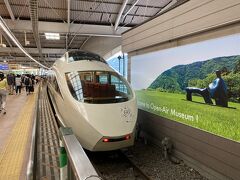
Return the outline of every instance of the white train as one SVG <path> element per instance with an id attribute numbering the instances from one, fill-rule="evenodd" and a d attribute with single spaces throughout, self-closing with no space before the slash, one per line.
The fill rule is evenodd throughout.
<path id="1" fill-rule="evenodd" d="M 113 70 L 99 55 L 83 51 L 69 51 L 61 58 L 55 62 L 48 76 L 48 90 L 58 116 L 63 126 L 71 127 L 83 147 L 91 151 L 105 151 L 118 149 L 130 146 L 132 146 L 134 142 L 134 133 L 137 117 L 137 108 L 135 95 L 127 81 L 120 75 Z"/>

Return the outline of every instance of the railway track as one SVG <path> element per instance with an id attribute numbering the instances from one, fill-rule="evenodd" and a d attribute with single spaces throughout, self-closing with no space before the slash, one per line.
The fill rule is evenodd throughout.
<path id="1" fill-rule="evenodd" d="M 164 179 L 165 180 L 190 180 L 194 179 L 203 180 L 208 180 L 199 174 L 200 173 L 188 166 L 182 161 L 178 164 L 176 164 L 170 161 L 165 159 L 161 150 L 158 146 L 147 144 L 147 145 L 140 141 L 136 141 L 134 146 L 131 149 L 131 151 L 119 152 L 121 151 L 107 152 L 91 152 L 87 153 L 89 157 L 102 179 L 107 180 L 160 180 Z"/>
<path id="2" fill-rule="evenodd" d="M 95 152 L 97 153 L 88 152 L 89 157 L 99 174 L 102 178 L 104 180 L 118 180 L 122 179 L 131 180 L 152 180 L 145 172 L 141 170 L 141 168 L 136 165 L 125 152 L 118 150 L 120 151 L 106 152 Z"/>
<path id="3" fill-rule="evenodd" d="M 148 180 L 152 180 L 152 178 L 151 178 L 139 167 L 133 162 L 129 156 L 122 151 L 120 151 L 120 154 L 122 157 L 124 159 L 132 166 L 136 175 L 136 178 L 141 177 L 141 179 Z"/>

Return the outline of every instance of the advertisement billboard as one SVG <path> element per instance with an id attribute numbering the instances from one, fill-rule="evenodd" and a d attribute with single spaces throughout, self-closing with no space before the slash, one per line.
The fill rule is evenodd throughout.
<path id="1" fill-rule="evenodd" d="M 132 57 L 131 68 L 132 74 L 132 85 L 136 92 L 138 103 L 138 107 L 141 109 L 168 119 L 180 122 L 236 141 L 240 141 L 240 50 L 239 46 L 240 42 L 240 35 L 238 34 L 233 36 L 229 36 L 222 38 L 210 40 L 188 45 Z"/>

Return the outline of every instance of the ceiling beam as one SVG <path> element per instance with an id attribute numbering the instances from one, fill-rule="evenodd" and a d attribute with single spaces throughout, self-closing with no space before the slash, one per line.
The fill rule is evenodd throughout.
<path id="1" fill-rule="evenodd" d="M 29 4 L 30 4 L 29 6 L 30 16 L 32 24 L 32 28 L 33 34 L 36 44 L 37 48 L 38 48 L 39 54 L 42 60 L 44 60 L 42 55 L 42 51 L 40 39 L 38 29 L 38 0 L 29 0 Z"/>
<path id="2" fill-rule="evenodd" d="M 82 9 L 71 9 L 72 12 L 79 13 L 95 13 L 99 15 L 101 15 L 104 11 L 98 10 L 93 10 L 95 11 L 88 9 L 90 10 Z M 52 10 L 57 11 L 62 11 L 67 12 L 67 8 L 60 8 L 45 6 L 39 6 L 39 10 L 50 11 Z M 12 7 L 19 8 L 23 8 L 26 6 L 23 4 L 18 4 L 16 5 L 12 5 Z M 104 13 L 106 13 L 112 15 L 117 15 L 118 13 L 119 12 L 105 11 L 104 12 Z M 144 15 L 146 16 L 139 14 L 138 14 L 134 16 L 141 17 L 149 17 L 149 18 L 153 16 L 149 15 Z M 62 22 L 67 23 L 63 20 L 65 19 L 61 19 Z M 104 4 L 103 0 L 101 2 L 101 4 Z M 133 16 L 133 14 L 128 14 L 131 16 Z M 58 17 L 60 16 L 57 13 Z M 140 7 L 142 6 L 138 6 L 136 7 Z M 148 6 L 148 8 L 152 8 L 150 7 Z M 46 0 L 44 1 L 47 2 Z M 0 4 L 1 6 L 1 1 Z M 185 0 L 187 1 L 189 0 Z M 146 7 L 145 5 L 144 7 Z M 53 19 L 55 19 L 54 17 Z"/>
<path id="3" fill-rule="evenodd" d="M 102 2 L 104 1 L 102 0 L 78 0 L 78 2 L 86 2 L 90 3 L 88 2 L 95 3 L 99 3 L 103 2 L 105 4 L 112 5 L 122 5 L 121 1 L 114 1 Z M 158 9 L 162 7 L 155 5 L 148 5 L 149 8 L 154 8 Z M 147 6 L 143 4 L 139 4 L 136 6 L 145 8 Z M 133 4 L 129 3 L 126 5 L 130 6 Z"/>
<path id="4" fill-rule="evenodd" d="M 11 49 L 12 49 L 12 45 L 11 42 L 8 37 L 1 28 L 0 30 L 0 34 L 3 35 L 4 38 L 8 44 L 10 48 Z M 8 51 L 9 55 L 11 55 L 10 52 L 9 53 Z"/>
<path id="5" fill-rule="evenodd" d="M 120 9 L 117 17 L 115 23 L 114 30 L 116 31 L 118 27 L 121 17 L 125 8 L 127 4 L 128 0 L 124 0 Z"/>
<path id="6" fill-rule="evenodd" d="M 45 54 L 64 54 L 66 51 L 66 49 L 58 49 L 46 48 L 42 48 L 42 53 Z M 7 47 L 5 48 L 0 48 L 0 53 L 6 53 L 11 52 L 18 53 L 22 53 L 22 52 L 19 48 L 15 47 L 11 48 Z M 25 48 L 26 51 L 31 54 L 39 54 L 39 52 L 37 48 Z"/>
<path id="7" fill-rule="evenodd" d="M 79 49 L 81 50 L 83 47 L 91 37 L 90 35 L 81 45 Z"/>
<path id="8" fill-rule="evenodd" d="M 6 23 L 2 18 L 0 15 L 0 25 L 3 30 L 14 43 L 22 52 L 23 53 L 33 61 L 44 68 L 49 69 L 48 67 L 40 63 L 31 56 L 24 48 L 21 44 L 16 38 L 15 35 L 14 35 L 6 24 Z"/>
<path id="9" fill-rule="evenodd" d="M 4 2 L 8 11 L 10 16 L 13 22 L 14 20 L 15 22 L 15 18 L 11 8 L 8 0 L 4 0 Z"/>
<path id="10" fill-rule="evenodd" d="M 68 30 L 70 30 L 70 22 L 71 24 L 70 19 L 70 10 L 71 0 L 67 0 L 68 6 L 67 5 L 68 9 L 67 13 L 68 11 L 67 20 L 68 26 Z"/>
<path id="11" fill-rule="evenodd" d="M 168 4 L 167 3 L 165 7 L 164 5 L 164 7 L 160 9 L 160 11 L 155 14 L 155 16 L 165 11 L 166 11 L 178 2 L 178 0 L 171 0 Z"/>
<path id="12" fill-rule="evenodd" d="M 7 58 L 1 57 L 0 60 L 1 61 L 7 60 L 5 61 L 9 62 L 17 61 L 32 62 L 33 64 L 37 64 L 36 63 L 32 61 L 32 60 L 25 56 L 19 56 L 21 57 L 15 57 Z M 59 58 L 55 58 L 50 57 L 46 58 L 46 62 L 54 62 Z M 40 60 L 40 57 L 33 57 L 36 59 L 41 62 L 44 62 Z"/>
<path id="13" fill-rule="evenodd" d="M 71 12 L 70 8 L 71 4 L 71 0 L 67 0 L 68 7 L 67 5 L 68 9 L 67 13 L 68 11 L 67 16 L 68 29 L 68 33 L 66 35 L 66 49 L 68 49 L 68 37 L 70 30 L 71 23 L 70 20 L 71 22 L 70 17 L 70 10 Z"/>
<path id="14" fill-rule="evenodd" d="M 73 33 L 80 34 L 78 35 L 85 34 L 91 34 L 91 36 L 107 36 L 105 37 L 114 36 L 118 37 L 125 31 L 131 29 L 128 27 L 122 27 L 119 31 L 115 32 L 113 30 L 111 26 L 97 25 L 80 24 L 76 24 L 72 23 L 70 29 L 70 31 L 68 31 L 68 24 L 66 23 L 52 22 L 39 21 L 39 30 L 38 28 L 39 33 L 50 32 L 60 33 L 67 34 L 68 32 Z M 32 32 L 32 26 L 31 21 L 27 20 L 18 20 L 14 21 L 14 22 L 8 19 L 3 19 L 11 30 L 23 32 L 24 31 L 28 32 Z"/>
<path id="15" fill-rule="evenodd" d="M 132 5 L 124 15 L 122 18 L 123 19 L 128 15 L 130 11 L 134 8 L 139 1 L 140 0 L 135 0 L 132 4 Z"/>

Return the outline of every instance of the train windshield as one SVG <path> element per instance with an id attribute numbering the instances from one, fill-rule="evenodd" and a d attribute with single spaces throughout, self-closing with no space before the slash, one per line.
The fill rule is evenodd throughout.
<path id="1" fill-rule="evenodd" d="M 133 94 L 131 90 L 126 81 L 121 76 L 114 72 L 98 71 L 89 71 L 81 72 L 83 71 L 79 72 L 72 72 L 66 73 L 66 78 L 68 86 L 69 89 L 72 95 L 76 100 L 87 103 L 99 104 L 112 103 L 116 103 L 123 102 L 127 101 L 133 97 Z"/>
<path id="2" fill-rule="evenodd" d="M 95 61 L 99 61 L 105 63 L 107 62 L 102 58 L 102 57 L 97 54 L 91 53 L 92 52 L 80 51 L 69 51 L 68 54 L 68 62 L 71 62 L 84 60 Z"/>

